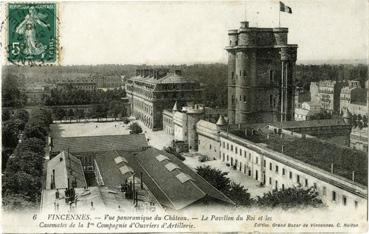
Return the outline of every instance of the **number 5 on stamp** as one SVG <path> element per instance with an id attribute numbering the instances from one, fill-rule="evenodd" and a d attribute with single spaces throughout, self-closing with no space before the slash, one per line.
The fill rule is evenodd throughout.
<path id="1" fill-rule="evenodd" d="M 57 16 L 56 3 L 8 3 L 8 61 L 14 63 L 55 63 L 57 60 Z"/>

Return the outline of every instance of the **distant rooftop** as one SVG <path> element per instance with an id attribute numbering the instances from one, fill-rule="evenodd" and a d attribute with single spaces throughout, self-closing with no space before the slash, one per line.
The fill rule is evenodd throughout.
<path id="1" fill-rule="evenodd" d="M 169 69 L 138 69 L 136 72 L 136 76 L 130 78 L 130 80 L 135 81 L 140 81 L 142 82 L 155 84 L 160 83 L 165 83 L 169 84 L 176 83 L 197 83 L 197 81 L 191 80 L 182 76 L 182 74 L 181 70 L 176 70 L 172 72 L 169 72 Z"/>
<path id="2" fill-rule="evenodd" d="M 297 128 L 316 127 L 330 126 L 343 125 L 347 125 L 349 124 L 345 123 L 343 119 L 339 118 L 335 119 L 325 119 L 317 120 L 297 121 L 289 121 L 283 122 L 283 125 L 282 125 L 284 129 Z M 275 122 L 270 124 L 270 125 L 277 127 L 281 126 L 281 123 L 279 122 Z"/>

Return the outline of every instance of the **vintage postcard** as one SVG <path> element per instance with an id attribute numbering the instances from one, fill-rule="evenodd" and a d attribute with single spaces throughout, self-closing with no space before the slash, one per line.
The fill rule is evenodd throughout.
<path id="1" fill-rule="evenodd" d="M 368 44 L 369 4 L 367 0 L 247 0 L 238 1 L 13 1 L 0 3 L 1 31 L 0 57 L 1 61 L 1 128 L 2 132 L 1 183 L 1 231 L 5 233 L 111 233 L 184 232 L 337 233 L 366 233 L 368 228 Z"/>

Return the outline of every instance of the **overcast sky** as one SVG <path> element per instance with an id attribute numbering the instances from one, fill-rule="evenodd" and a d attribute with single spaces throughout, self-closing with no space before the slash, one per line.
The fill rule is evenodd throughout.
<path id="1" fill-rule="evenodd" d="M 266 27 L 278 27 L 279 2 L 275 0 L 257 0 L 259 1 L 175 2 L 63 2 L 60 9 L 61 26 L 60 31 L 62 49 L 62 61 L 63 65 L 80 64 L 166 64 L 227 62 L 227 57 L 224 48 L 228 42 L 227 30 L 240 27 L 239 22 L 247 18 L 251 26 Z M 289 43 L 298 45 L 298 61 L 319 60 L 366 59 L 368 47 L 368 23 L 369 19 L 368 4 L 366 0 L 285 0 L 284 3 L 292 8 L 293 14 L 281 13 L 281 25 L 289 28 Z"/>

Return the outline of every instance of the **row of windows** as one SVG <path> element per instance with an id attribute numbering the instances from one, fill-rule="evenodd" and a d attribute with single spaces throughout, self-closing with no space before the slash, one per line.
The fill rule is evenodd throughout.
<path id="1" fill-rule="evenodd" d="M 347 206 L 347 197 L 344 195 L 342 195 L 342 201 L 343 205 Z M 332 191 L 332 195 L 331 200 L 336 202 L 337 196 L 335 191 Z M 322 196 L 327 196 L 327 189 L 324 185 L 322 188 Z M 300 175 L 296 174 L 296 182 L 299 184 L 301 184 L 302 180 L 301 181 Z M 307 187 L 309 186 L 309 182 L 307 178 L 306 177 L 304 181 L 304 186 Z M 274 170 L 277 174 L 279 171 L 279 166 L 277 165 L 274 166 Z M 291 180 L 293 179 L 293 174 L 290 170 L 288 175 Z M 271 163 L 269 163 L 269 170 L 272 171 L 273 171 L 273 164 Z M 286 169 L 284 168 L 282 168 L 282 175 L 285 176 L 286 174 Z M 313 186 L 316 189 L 318 189 L 318 187 L 316 183 L 314 181 Z M 269 184 L 272 185 L 272 177 L 269 177 Z M 357 207 L 358 203 L 357 201 L 353 201 L 355 202 L 355 207 Z M 278 182 L 276 179 L 275 184 L 276 182 L 276 189 L 277 187 Z M 266 166 L 266 162 L 264 159 L 264 167 Z M 284 189 L 284 184 L 282 184 L 282 189 Z"/>
<path id="2" fill-rule="evenodd" d="M 243 148 L 238 148 L 237 146 L 233 146 L 233 145 L 228 143 L 222 142 L 222 146 L 223 148 L 231 151 L 236 153 L 237 154 L 242 157 L 242 156 L 246 159 L 248 158 L 249 161 L 251 161 L 251 153 L 249 153 L 245 150 L 241 149 Z M 255 156 L 255 163 L 258 164 L 259 162 L 259 157 Z"/>
<path id="3" fill-rule="evenodd" d="M 246 151 L 231 144 L 223 142 L 222 141 L 221 144 L 222 148 L 229 150 L 238 154 L 242 156 L 243 154 L 246 159 L 248 154 L 248 158 L 251 162 L 251 154 Z M 281 172 L 282 176 L 288 176 L 289 180 L 293 180 L 293 172 L 291 171 L 287 172 L 286 168 L 281 168 L 277 165 L 273 165 L 270 161 L 269 166 L 269 171 L 273 171 L 278 174 Z M 307 187 L 311 186 L 308 179 L 307 178 L 303 179 L 301 177 L 298 173 L 295 177 L 296 179 L 296 183 L 303 185 Z M 237 163 L 237 159 L 235 160 L 224 153 L 222 155 L 223 161 L 227 161 L 231 160 L 232 167 L 234 161 L 236 165 Z M 332 191 L 331 201 L 335 201 L 337 200 L 337 196 L 335 191 Z M 324 186 L 322 186 L 322 194 L 323 196 L 327 196 L 327 188 Z M 343 205 L 347 205 L 347 197 L 344 195 L 342 195 L 342 203 Z M 312 185 L 315 189 L 318 189 L 317 183 L 314 182 Z M 258 164 L 259 158 L 255 156 L 255 163 Z M 266 166 L 266 160 L 263 160 L 263 165 L 265 169 Z M 272 185 L 272 177 L 270 177 L 269 180 L 269 184 Z M 356 208 L 359 202 L 355 201 L 354 200 L 354 204 Z M 242 162 L 239 162 L 240 166 L 240 171 L 242 167 Z M 278 188 L 278 182 L 276 179 L 276 188 Z M 282 189 L 284 189 L 284 184 L 282 184 Z M 245 171 L 246 169 L 246 164 L 245 166 Z M 210 148 L 211 150 L 211 145 Z"/>

